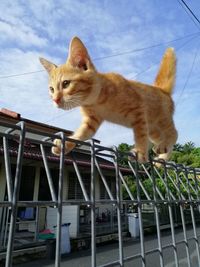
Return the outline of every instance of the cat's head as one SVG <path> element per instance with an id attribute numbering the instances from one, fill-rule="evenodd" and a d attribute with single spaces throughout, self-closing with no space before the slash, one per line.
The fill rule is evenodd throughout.
<path id="1" fill-rule="evenodd" d="M 65 64 L 58 66 L 52 63 L 45 59 L 41 58 L 40 59 L 41 64 L 45 67 L 49 75 L 49 92 L 52 99 L 55 105 L 60 108 L 65 109 L 70 109 L 75 107 L 80 106 L 91 104 L 96 97 L 98 93 L 98 89 L 97 74 L 96 70 L 90 58 L 86 48 L 78 37 L 74 37 L 70 43 L 69 52 L 68 58 Z"/>

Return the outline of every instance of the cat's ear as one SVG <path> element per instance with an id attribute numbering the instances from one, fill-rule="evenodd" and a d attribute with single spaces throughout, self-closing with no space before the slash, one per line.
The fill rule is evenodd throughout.
<path id="1" fill-rule="evenodd" d="M 57 66 L 49 61 L 43 58 L 39 58 L 41 64 L 42 64 L 49 74 L 50 74 L 50 73 L 53 69 L 57 68 Z"/>
<path id="2" fill-rule="evenodd" d="M 93 65 L 87 50 L 86 48 L 82 42 L 78 37 L 74 37 L 71 41 L 69 49 L 69 55 L 67 61 L 67 63 L 70 63 L 73 67 L 77 67 L 82 69 L 85 70 L 91 68 L 95 69 L 94 65 Z"/>

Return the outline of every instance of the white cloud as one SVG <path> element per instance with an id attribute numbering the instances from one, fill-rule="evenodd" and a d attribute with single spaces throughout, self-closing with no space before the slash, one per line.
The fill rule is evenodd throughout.
<path id="1" fill-rule="evenodd" d="M 0 94 L 0 104 L 2 102 L 9 103 L 10 107 L 15 110 L 25 115 L 28 113 L 32 113 L 35 111 L 36 114 L 39 109 L 43 112 L 46 110 L 45 105 L 48 106 L 48 100 L 49 102 L 47 91 L 47 80 L 43 72 L 30 75 L 26 75 L 22 76 L 3 79 L 1 79 Z M 17 72 L 22 73 L 27 72 L 33 70 L 41 69 L 40 64 L 38 58 L 38 53 L 33 51 L 29 52 L 24 52 L 18 49 L 10 49 L 0 55 L 0 60 L 2 63 L 0 68 L 1 74 L 5 73 L 7 75 L 12 74 Z"/>
<path id="2" fill-rule="evenodd" d="M 20 25 L 12 25 L 9 23 L 0 21 L 0 39 L 1 43 L 15 42 L 17 46 L 18 45 L 27 47 L 34 46 L 41 47 L 46 45 L 48 41 L 47 40 L 46 38 L 42 38 L 37 35 L 31 28 L 26 26 L 27 25 L 21 25 L 21 27 L 18 26 Z"/>
<path id="3" fill-rule="evenodd" d="M 14 2 L 9 0 L 7 1 L 0 1 L 0 9 L 4 12 L 1 12 L 0 25 L 0 39 L 2 44 L 5 43 L 5 44 L 14 45 L 17 47 L 29 47 L 34 46 L 41 47 L 47 45 L 48 41 L 46 38 L 40 36 L 39 32 L 36 31 L 35 27 L 37 24 L 28 12 L 28 6 L 21 4 L 19 0 Z"/>

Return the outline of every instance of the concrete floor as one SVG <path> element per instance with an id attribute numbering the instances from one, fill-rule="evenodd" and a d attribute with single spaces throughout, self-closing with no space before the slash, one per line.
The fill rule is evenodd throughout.
<path id="1" fill-rule="evenodd" d="M 61 267 L 91 267 L 91 250 L 82 250 L 84 251 L 74 252 L 62 258 L 61 263 Z M 163 266 L 168 267 L 176 267 L 174 260 L 174 252 L 172 247 L 163 249 L 162 253 L 162 257 L 159 257 L 159 253 L 157 251 L 153 253 L 148 253 L 145 258 L 146 262 L 146 267 L 161 267 L 160 258 L 163 259 Z M 109 244 L 105 244 L 97 247 L 97 266 L 113 261 L 118 260 L 119 255 L 118 246 L 118 242 Z M 140 240 L 135 240 L 129 239 L 124 242 L 124 256 L 128 257 L 132 255 L 140 254 Z M 186 254 L 186 245 L 183 243 L 181 243 L 176 246 L 179 264 L 179 267 L 189 267 Z M 190 257 L 191 267 L 200 267 L 200 263 L 198 261 L 195 240 L 188 241 L 188 246 Z M 16 267 L 36 267 L 34 266 L 54 267 L 55 265 L 53 260 L 43 259 L 16 265 Z M 146 252 L 158 247 L 157 236 L 152 234 L 145 237 L 145 250 Z M 169 244 L 171 244 L 172 240 L 170 231 L 165 231 L 161 232 L 162 242 L 162 246 Z M 142 267 L 142 262 L 140 258 L 124 263 L 124 267 Z M 178 228 L 175 230 L 176 234 L 176 242 L 183 240 L 183 233 L 181 228 Z M 190 239 L 193 235 L 193 229 L 191 228 L 187 230 L 187 235 Z M 200 235 L 200 227 L 196 230 L 198 230 L 198 235 Z M 114 266 L 120 266 L 119 264 Z"/>

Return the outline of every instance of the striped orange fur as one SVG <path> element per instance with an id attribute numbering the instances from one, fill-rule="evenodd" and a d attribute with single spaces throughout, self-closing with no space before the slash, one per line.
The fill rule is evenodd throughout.
<path id="1" fill-rule="evenodd" d="M 80 140 L 87 140 L 93 136 L 103 121 L 108 121 L 122 125 L 133 129 L 135 140 L 135 146 L 133 151 L 137 153 L 139 162 L 144 162 L 148 161 L 148 150 L 149 142 L 154 143 L 154 150 L 158 155 L 158 157 L 167 160 L 177 139 L 177 132 L 175 128 L 173 120 L 174 104 L 171 95 L 175 81 L 176 69 L 176 61 L 175 54 L 172 48 L 167 49 L 162 60 L 158 74 L 153 85 L 148 85 L 135 81 L 126 79 L 121 75 L 114 73 L 99 73 L 95 68 L 84 45 L 79 38 L 74 37 L 71 42 L 69 50 L 69 55 L 66 63 L 60 66 L 58 66 L 42 58 L 40 60 L 43 65 L 49 74 L 49 81 L 50 95 L 54 103 L 58 108 L 69 109 L 80 106 L 83 120 L 80 126 L 71 137 Z M 53 148 L 53 154 L 60 154 L 60 140 L 55 140 L 56 147 Z M 66 141 L 66 153 L 73 149 L 74 144 Z"/>

